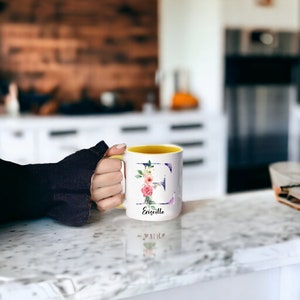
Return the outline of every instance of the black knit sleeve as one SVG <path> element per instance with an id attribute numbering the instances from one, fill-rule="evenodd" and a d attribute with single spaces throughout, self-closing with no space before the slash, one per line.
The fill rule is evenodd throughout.
<path id="1" fill-rule="evenodd" d="M 108 147 L 103 141 L 93 147 L 88 149 L 81 150 L 67 157 L 58 163 L 46 164 L 39 164 L 19 165 L 8 161 L 0 160 L 0 223 L 24 219 L 38 218 L 48 216 L 64 224 L 75 226 L 80 226 L 86 223 L 88 219 L 90 210 L 90 183 L 91 177 L 99 160 L 103 157 Z"/>

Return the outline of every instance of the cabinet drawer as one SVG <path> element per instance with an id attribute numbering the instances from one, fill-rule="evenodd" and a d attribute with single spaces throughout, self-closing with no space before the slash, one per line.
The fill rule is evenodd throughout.
<path id="1" fill-rule="evenodd" d="M 37 154 L 36 149 L 37 143 L 35 131 L 31 130 L 13 129 L 11 130 L 4 130 L 0 132 L 0 146 L 1 158 L 7 160 L 22 164 L 33 163 L 37 161 Z"/>
<path id="2" fill-rule="evenodd" d="M 71 154 L 81 149 L 82 147 L 82 141 L 81 143 L 82 138 L 79 130 L 75 128 L 66 128 L 64 129 L 52 129 L 40 131 L 39 140 L 39 150 L 40 158 L 39 158 L 41 162 L 56 162 L 62 159 L 66 156 Z"/>

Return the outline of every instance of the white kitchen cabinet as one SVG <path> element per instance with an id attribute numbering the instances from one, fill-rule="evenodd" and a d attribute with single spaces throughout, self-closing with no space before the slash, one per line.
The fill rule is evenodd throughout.
<path id="1" fill-rule="evenodd" d="M 226 117 L 222 114 L 205 114 L 200 111 L 188 111 L 184 112 L 159 112 L 152 114 L 132 113 L 116 115 L 104 115 L 77 117 L 60 116 L 50 117 L 21 117 L 12 119 L 4 117 L 0 118 L 1 129 L 0 134 L 0 157 L 23 164 L 30 163 L 56 162 L 70 154 L 83 148 L 88 148 L 103 140 L 110 146 L 119 143 L 126 143 L 127 145 L 140 144 L 168 143 L 181 145 L 184 149 L 183 158 L 184 163 L 183 174 L 183 196 L 185 201 L 218 196 L 225 194 L 226 190 L 226 170 L 227 152 L 226 135 L 227 127 Z"/>
<path id="2" fill-rule="evenodd" d="M 22 128 L 18 128 L 9 130 L 2 128 L 0 131 L 0 145 L 1 157 L 2 159 L 16 161 L 22 164 L 30 163 L 31 161 L 35 161 L 37 156 L 37 152 L 35 147 L 36 141 L 35 142 L 36 135 L 34 130 L 23 130 Z"/>

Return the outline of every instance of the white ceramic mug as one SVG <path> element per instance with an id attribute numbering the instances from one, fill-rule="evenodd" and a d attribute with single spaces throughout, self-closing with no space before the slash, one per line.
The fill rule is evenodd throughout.
<path id="1" fill-rule="evenodd" d="M 157 145 L 140 145 L 128 147 L 125 153 L 121 158 L 125 164 L 125 197 L 124 206 L 128 217 L 139 220 L 148 221 L 162 221 L 174 219 L 180 214 L 182 206 L 182 161 L 183 149 L 176 145 L 171 145 L 159 144 Z"/>

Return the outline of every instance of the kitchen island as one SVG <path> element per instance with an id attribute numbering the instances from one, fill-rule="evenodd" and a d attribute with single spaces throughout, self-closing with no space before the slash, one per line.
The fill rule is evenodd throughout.
<path id="1" fill-rule="evenodd" d="M 108 212 L 93 211 L 89 223 L 85 226 L 78 228 L 63 226 L 49 219 L 44 219 L 6 224 L 0 227 L 0 299 L 123 299 L 127 298 L 138 299 L 195 299 L 256 299 L 300 299 L 299 279 L 300 275 L 300 212 L 277 202 L 271 189 L 252 192 L 233 194 L 213 199 L 185 202 L 181 216 L 175 220 L 164 222 L 142 222 L 127 218 L 123 209 L 118 209 Z"/>

